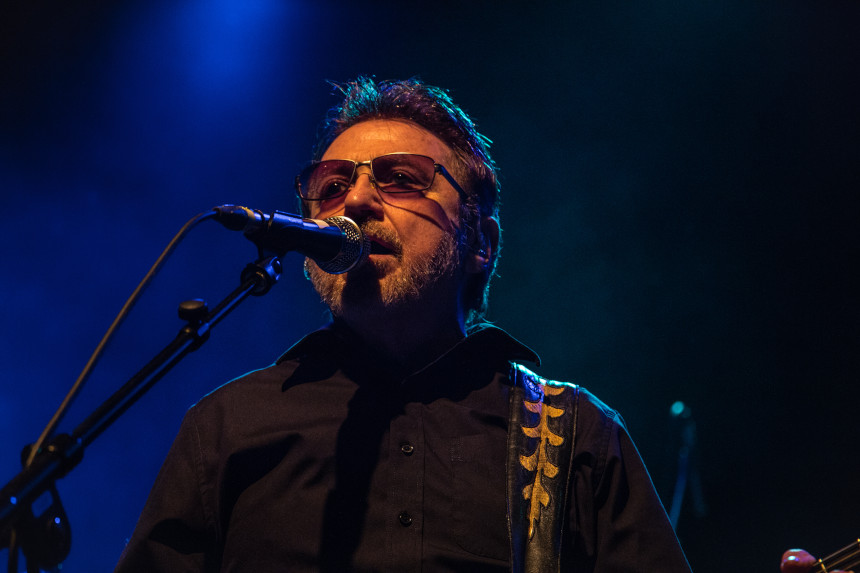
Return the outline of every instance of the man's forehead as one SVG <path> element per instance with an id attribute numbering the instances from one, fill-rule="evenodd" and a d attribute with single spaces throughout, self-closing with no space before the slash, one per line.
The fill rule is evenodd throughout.
<path id="1" fill-rule="evenodd" d="M 404 120 L 388 120 L 375 119 L 362 122 L 352 126 L 339 135 L 327 148 L 322 159 L 349 159 L 357 161 L 366 161 L 383 154 L 402 152 L 419 154 L 428 156 L 439 162 L 447 162 L 453 155 L 451 149 L 440 139 L 430 132 L 414 123 Z"/>

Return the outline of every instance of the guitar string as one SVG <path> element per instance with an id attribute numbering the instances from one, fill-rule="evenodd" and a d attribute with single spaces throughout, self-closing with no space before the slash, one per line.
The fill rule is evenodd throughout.
<path id="1" fill-rule="evenodd" d="M 836 568 L 845 569 L 860 565 L 860 538 L 858 541 L 820 560 L 820 564 L 825 568 L 822 573 L 826 573 Z"/>

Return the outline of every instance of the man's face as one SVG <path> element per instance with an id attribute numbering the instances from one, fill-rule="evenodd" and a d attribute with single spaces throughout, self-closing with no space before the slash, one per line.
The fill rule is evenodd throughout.
<path id="1" fill-rule="evenodd" d="M 427 191 L 397 195 L 380 192 L 371 183 L 369 165 L 359 167 L 353 186 L 333 205 L 310 203 L 310 217 L 319 219 L 342 214 L 356 221 L 381 253 L 372 255 L 362 267 L 343 275 L 331 275 L 320 270 L 314 262 L 308 260 L 308 273 L 316 289 L 336 317 L 353 311 L 378 311 L 425 299 L 431 294 L 437 303 L 454 305 L 452 311 L 457 309 L 460 279 L 459 250 L 459 197 L 457 192 L 442 176 L 437 176 Z M 332 142 L 322 159 L 346 159 L 362 162 L 390 153 L 411 153 L 427 156 L 451 170 L 455 160 L 451 149 L 431 133 L 409 122 L 386 120 L 369 120 L 349 128 Z"/>

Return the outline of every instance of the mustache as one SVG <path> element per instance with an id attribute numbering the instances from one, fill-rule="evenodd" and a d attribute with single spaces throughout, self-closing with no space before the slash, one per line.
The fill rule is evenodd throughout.
<path id="1" fill-rule="evenodd" d="M 396 232 L 379 221 L 371 220 L 364 220 L 357 223 L 362 232 L 371 240 L 381 244 L 391 250 L 394 255 L 401 256 L 403 249 L 402 242 Z"/>

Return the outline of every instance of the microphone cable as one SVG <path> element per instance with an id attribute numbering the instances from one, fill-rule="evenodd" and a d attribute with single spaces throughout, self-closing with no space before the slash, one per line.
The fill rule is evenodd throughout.
<path id="1" fill-rule="evenodd" d="M 25 470 L 30 466 L 42 447 L 55 430 L 80 392 L 116 331 L 125 319 L 146 288 L 160 270 L 166 260 L 188 233 L 193 228 L 202 222 L 216 216 L 217 212 L 213 210 L 209 212 L 199 214 L 191 219 L 182 227 L 165 248 L 124 304 L 85 365 L 81 373 L 48 423 L 37 440 L 31 447 L 24 465 Z"/>

